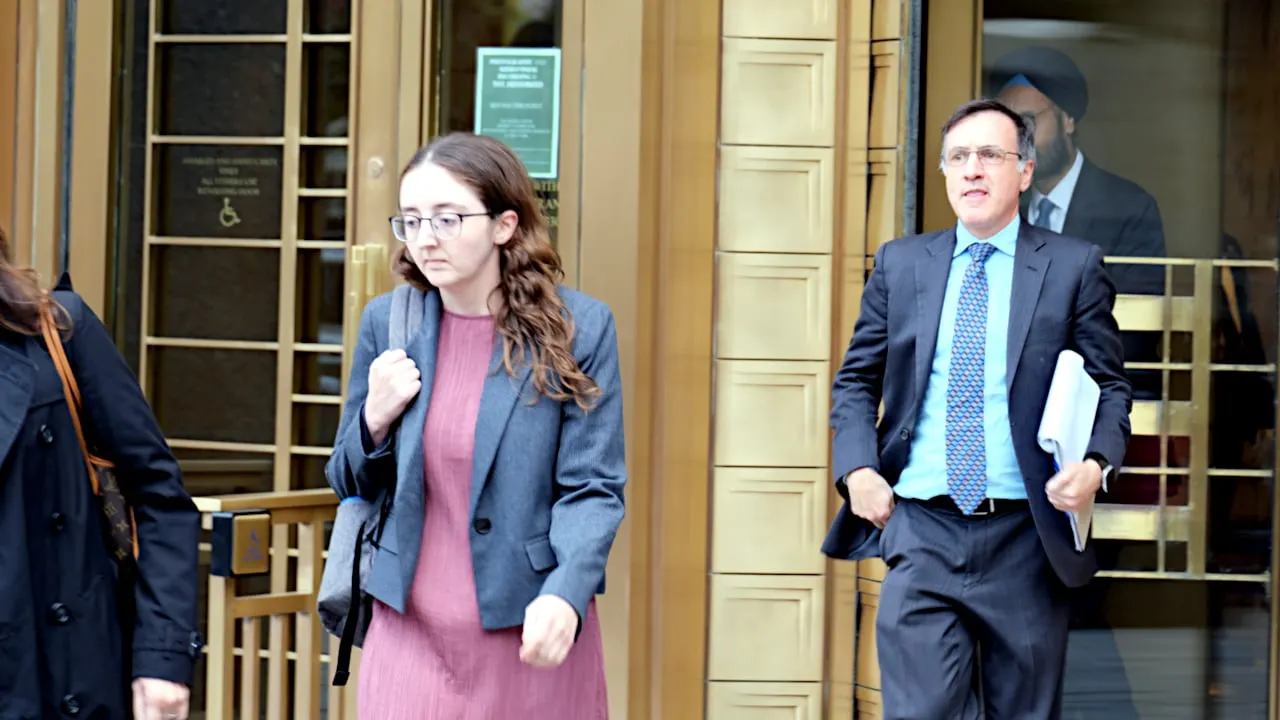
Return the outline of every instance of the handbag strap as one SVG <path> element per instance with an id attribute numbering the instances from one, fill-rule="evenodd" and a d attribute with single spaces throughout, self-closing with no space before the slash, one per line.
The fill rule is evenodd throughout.
<path id="1" fill-rule="evenodd" d="M 52 299 L 47 297 L 40 307 L 41 328 L 50 355 L 61 380 L 68 407 L 86 465 L 94 494 L 101 495 L 98 474 L 94 469 L 95 464 L 109 466 L 109 463 L 93 455 L 90 451 L 84 435 L 80 419 L 80 412 L 82 408 L 80 392 L 65 352 L 51 308 Z"/>

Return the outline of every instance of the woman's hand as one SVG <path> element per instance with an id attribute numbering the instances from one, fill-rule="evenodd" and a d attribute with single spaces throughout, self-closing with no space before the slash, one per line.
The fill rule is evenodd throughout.
<path id="1" fill-rule="evenodd" d="M 564 599 L 555 595 L 540 595 L 526 607 L 520 655 L 521 661 L 531 666 L 543 668 L 555 668 L 563 662 L 574 642 L 579 620 L 576 610 Z"/>
<path id="2" fill-rule="evenodd" d="M 370 364 L 367 396 L 364 405 L 364 419 L 375 448 L 383 444 L 391 426 L 421 389 L 420 373 L 413 360 L 401 349 L 385 351 Z"/>
<path id="3" fill-rule="evenodd" d="M 187 720 L 189 711 L 189 688 L 181 684 L 159 679 L 147 678 L 138 678 L 132 683 L 133 697 L 133 712 L 136 720 Z"/>

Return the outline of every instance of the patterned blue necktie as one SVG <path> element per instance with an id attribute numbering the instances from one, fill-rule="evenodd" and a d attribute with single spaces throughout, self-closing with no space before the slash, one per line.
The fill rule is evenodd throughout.
<path id="1" fill-rule="evenodd" d="M 972 513 L 985 497 L 987 486 L 984 422 L 984 380 L 988 298 L 988 284 L 984 264 L 996 249 L 989 243 L 977 243 L 969 247 L 971 262 L 964 276 L 955 323 L 953 347 L 947 386 L 946 437 L 946 459 L 948 492 L 960 510 L 966 514 Z"/>

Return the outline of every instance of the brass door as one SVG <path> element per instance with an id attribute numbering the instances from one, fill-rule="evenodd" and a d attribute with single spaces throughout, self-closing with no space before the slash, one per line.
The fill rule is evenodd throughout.
<path id="1" fill-rule="evenodd" d="M 133 0 L 117 3 L 116 34 L 120 65 L 115 124 L 117 177 L 110 179 L 115 219 L 109 320 L 183 468 L 186 485 L 195 497 L 326 488 L 323 472 L 341 413 L 349 339 L 365 299 L 390 285 L 385 260 L 399 159 L 418 145 L 422 115 L 421 62 L 428 3 L 373 0 Z M 220 671 L 218 687 L 206 687 L 204 667 L 197 672 L 193 718 L 207 710 L 227 718 L 235 705 L 257 717 L 258 707 L 270 717 L 339 717 L 340 694 L 322 693 L 330 671 L 289 659 L 322 651 L 327 640 L 311 617 L 283 614 L 244 619 L 235 647 L 262 660 L 261 666 L 242 663 L 240 685 Z M 237 581 L 240 593 L 284 593 L 314 581 L 315 563 L 304 559 L 302 532 L 280 523 L 272 531 L 271 573 Z M 223 605 L 202 597 L 201 631 L 208 634 L 208 616 Z M 202 567 L 201 593 L 211 586 Z"/>
<path id="2" fill-rule="evenodd" d="M 240 0 L 218 3 L 179 1 L 121 4 L 127 78 L 119 122 L 124 145 L 117 211 L 115 326 L 196 496 L 324 487 L 323 470 L 341 409 L 349 252 L 360 220 L 370 235 L 390 213 L 384 190 L 395 170 L 375 171 L 373 162 L 395 165 L 384 138 L 396 139 L 402 114 L 379 106 L 356 112 L 362 93 L 395 97 L 394 74 L 363 78 L 362 66 L 396 67 L 400 62 L 398 14 L 358 0 Z M 376 218 L 357 217 L 354 199 L 365 191 L 383 206 L 366 203 L 363 212 Z M 375 150 L 364 167 L 355 163 L 368 137 Z"/>

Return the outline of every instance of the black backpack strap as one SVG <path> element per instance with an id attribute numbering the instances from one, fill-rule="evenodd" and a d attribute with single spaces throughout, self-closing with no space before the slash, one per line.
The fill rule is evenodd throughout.
<path id="1" fill-rule="evenodd" d="M 350 601 L 340 641 L 333 682 L 334 686 L 345 686 L 350 678 L 350 662 L 357 624 L 360 620 L 362 608 L 367 604 L 360 585 L 360 568 L 365 531 L 363 523 L 357 535 L 354 559 L 352 563 L 352 581 Z"/>

